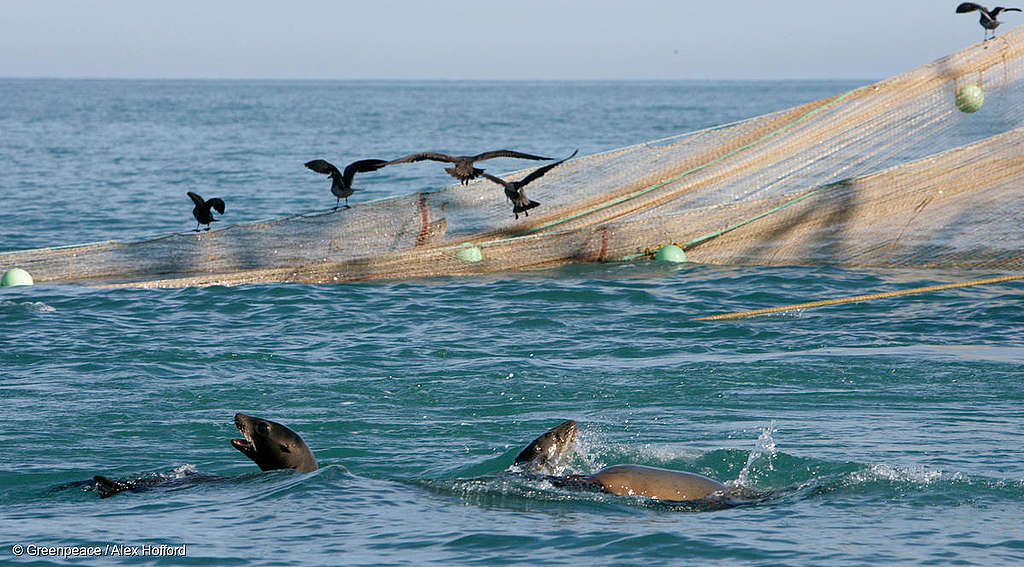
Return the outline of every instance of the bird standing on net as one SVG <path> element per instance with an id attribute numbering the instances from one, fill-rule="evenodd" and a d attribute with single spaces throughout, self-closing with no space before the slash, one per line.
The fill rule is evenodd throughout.
<path id="1" fill-rule="evenodd" d="M 537 160 L 548 160 L 552 158 L 528 154 L 510 150 L 498 150 L 481 153 L 473 156 L 451 156 L 443 153 L 425 152 L 411 154 L 388 162 L 389 165 L 394 164 L 416 162 L 426 160 L 453 163 L 455 167 L 445 168 L 445 171 L 465 185 L 471 180 L 483 174 L 484 170 L 474 167 L 474 162 L 504 157 L 511 158 Z"/>
<path id="2" fill-rule="evenodd" d="M 348 197 L 355 193 L 352 184 L 354 176 L 357 172 L 366 172 L 375 171 L 387 165 L 388 161 L 377 159 L 369 159 L 356 161 L 346 166 L 343 173 L 334 165 L 322 159 L 307 161 L 304 166 L 315 172 L 330 176 L 332 180 L 331 192 L 338 198 L 334 209 L 340 208 L 340 199 L 344 198 L 346 202 L 345 208 L 350 208 L 347 202 Z"/>
<path id="3" fill-rule="evenodd" d="M 225 204 L 223 200 L 219 198 L 212 198 L 208 200 L 204 200 L 201 196 L 193 192 L 186 192 L 195 204 L 192 212 L 194 217 L 197 221 L 197 226 L 194 232 L 199 232 L 201 224 L 206 224 L 206 230 L 210 231 L 210 223 L 218 221 L 212 215 L 211 209 L 217 210 L 220 214 L 224 214 L 225 210 Z"/>
<path id="4" fill-rule="evenodd" d="M 981 13 L 979 22 L 985 31 L 985 36 L 984 40 L 989 40 L 988 31 L 992 30 L 992 38 L 995 38 L 996 28 L 1001 24 L 997 19 L 1000 12 L 1016 11 L 1020 13 L 1021 9 L 1017 8 L 995 7 L 991 11 L 978 4 L 971 2 L 963 2 L 957 6 L 956 13 L 967 13 L 977 10 Z"/>
<path id="5" fill-rule="evenodd" d="M 570 159 L 578 153 L 578 149 L 565 158 L 556 162 L 538 168 L 527 175 L 522 179 L 518 181 L 507 181 L 493 175 L 482 173 L 482 176 L 495 183 L 503 186 L 506 197 L 513 203 L 513 212 L 517 221 L 520 212 L 528 217 L 528 210 L 538 206 L 540 203 L 533 201 L 526 197 L 524 191 L 524 187 L 533 181 L 545 175 L 548 171 Z"/>

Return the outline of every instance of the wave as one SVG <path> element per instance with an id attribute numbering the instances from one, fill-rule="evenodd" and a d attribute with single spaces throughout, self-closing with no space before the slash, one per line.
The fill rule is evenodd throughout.
<path id="1" fill-rule="evenodd" d="M 854 500 L 880 503 L 903 500 L 926 506 L 931 504 L 956 505 L 973 503 L 982 500 L 1024 502 L 1024 479 L 996 479 L 929 467 L 884 463 L 839 462 L 788 454 L 779 450 L 775 439 L 776 427 L 774 421 L 763 429 L 750 450 L 720 449 L 706 452 L 680 451 L 644 445 L 628 450 L 612 445 L 605 445 L 582 433 L 574 449 L 552 470 L 555 475 L 588 474 L 609 465 L 625 462 L 697 473 L 721 480 L 729 487 L 729 493 L 709 500 L 690 502 L 666 502 L 638 496 L 618 496 L 557 486 L 542 478 L 513 474 L 497 468 L 510 457 L 506 455 L 470 469 L 481 475 L 473 478 L 420 480 L 418 484 L 432 491 L 461 498 L 475 505 L 531 508 L 531 502 L 561 505 L 576 503 L 581 506 L 619 506 L 686 511 L 706 511 L 738 506 L 769 506 L 796 500 Z"/>
<path id="2" fill-rule="evenodd" d="M 21 302 L 5 300 L 0 302 L 0 309 L 12 308 L 13 309 L 23 309 L 27 311 L 45 313 L 54 312 L 58 309 L 41 301 L 31 301 Z"/>

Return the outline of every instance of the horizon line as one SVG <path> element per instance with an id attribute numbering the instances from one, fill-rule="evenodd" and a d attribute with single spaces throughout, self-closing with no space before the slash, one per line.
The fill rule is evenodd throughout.
<path id="1" fill-rule="evenodd" d="M 759 78 L 580 78 L 402 78 L 389 77 L 367 78 L 327 78 L 273 77 L 201 77 L 173 76 L 169 77 L 95 76 L 32 76 L 0 75 L 0 80 L 80 80 L 109 81 L 264 81 L 297 82 L 475 82 L 653 82 L 766 82 L 789 81 L 849 82 L 860 81 L 876 82 L 881 79 L 858 77 L 817 78 L 811 77 Z"/>

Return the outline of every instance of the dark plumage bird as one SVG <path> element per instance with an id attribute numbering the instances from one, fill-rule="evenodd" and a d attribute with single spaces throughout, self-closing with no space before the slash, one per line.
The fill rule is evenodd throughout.
<path id="1" fill-rule="evenodd" d="M 353 194 L 354 190 L 352 186 L 354 175 L 358 172 L 366 172 L 375 171 L 387 165 L 388 161 L 377 159 L 369 159 L 356 161 L 346 166 L 343 173 L 331 163 L 321 159 L 307 161 L 304 165 L 311 170 L 318 173 L 331 176 L 332 182 L 331 191 L 338 199 L 335 209 L 337 209 L 343 197 L 346 201 L 345 207 L 349 208 L 347 198 Z"/>
<path id="2" fill-rule="evenodd" d="M 212 198 L 208 200 L 204 200 L 201 196 L 193 192 L 186 192 L 195 204 L 192 212 L 197 222 L 197 227 L 194 232 L 199 232 L 201 223 L 207 225 L 205 230 L 210 231 L 210 223 L 218 221 L 212 215 L 211 209 L 214 209 L 223 215 L 225 211 L 225 204 L 223 200 L 219 198 Z"/>
<path id="3" fill-rule="evenodd" d="M 527 198 L 524 192 L 524 187 L 533 181 L 545 175 L 548 171 L 570 159 L 578 153 L 578 149 L 571 154 L 571 155 L 556 162 L 538 168 L 527 175 L 522 179 L 518 181 L 507 181 L 489 174 L 481 173 L 482 176 L 495 183 L 503 186 L 505 194 L 509 200 L 513 202 L 513 212 L 517 220 L 520 212 L 528 217 L 528 210 L 538 206 L 540 204 Z"/>
<path id="4" fill-rule="evenodd" d="M 388 164 L 408 163 L 428 160 L 453 163 L 455 167 L 445 168 L 446 172 L 460 181 L 464 185 L 482 174 L 484 170 L 474 167 L 474 162 L 503 157 L 511 158 L 537 160 L 548 160 L 552 158 L 528 154 L 510 150 L 498 150 L 481 153 L 474 156 L 451 156 L 446 154 L 430 152 L 424 152 L 412 154 L 388 162 Z"/>
<path id="5" fill-rule="evenodd" d="M 985 31 L 985 40 L 989 39 L 987 31 L 992 30 L 992 38 L 995 38 L 995 30 L 1001 24 L 997 19 L 1000 12 L 1016 11 L 1020 13 L 1021 9 L 1015 8 L 995 7 L 991 11 L 978 4 L 971 2 L 963 2 L 957 6 L 956 13 L 967 13 L 977 10 L 981 13 L 979 22 Z"/>

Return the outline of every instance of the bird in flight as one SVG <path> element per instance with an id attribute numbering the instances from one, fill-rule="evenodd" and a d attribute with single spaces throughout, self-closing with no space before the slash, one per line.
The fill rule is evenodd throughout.
<path id="1" fill-rule="evenodd" d="M 518 181 L 507 181 L 495 176 L 482 172 L 482 176 L 495 183 L 503 186 L 506 197 L 513 203 L 513 212 L 517 221 L 519 212 L 528 217 L 528 210 L 538 206 L 540 203 L 533 201 L 525 196 L 524 187 L 533 181 L 545 175 L 548 171 L 570 159 L 578 153 L 578 149 L 570 155 L 556 162 L 538 168 L 531 172 L 522 179 Z"/>
<path id="2" fill-rule="evenodd" d="M 453 163 L 454 167 L 445 168 L 446 172 L 457 179 L 464 185 L 482 174 L 485 170 L 474 167 L 474 162 L 498 158 L 509 158 L 539 160 L 548 160 L 552 158 L 523 153 L 506 149 L 486 152 L 471 156 L 451 156 L 443 153 L 425 152 L 411 154 L 388 162 L 389 165 L 394 164 L 416 162 L 426 160 Z"/>
<path id="3" fill-rule="evenodd" d="M 995 30 L 1002 23 L 997 20 L 998 15 L 1002 12 L 1007 12 L 1012 11 L 1021 12 L 1021 9 L 1017 8 L 996 7 L 990 10 L 976 3 L 970 2 L 963 2 L 957 6 L 956 13 L 968 13 L 976 10 L 980 12 L 979 24 L 985 29 L 985 40 L 988 40 L 988 31 L 992 30 L 992 38 L 995 38 Z"/>
<path id="4" fill-rule="evenodd" d="M 337 167 L 322 159 L 316 159 L 307 162 L 303 165 L 314 172 L 330 176 L 332 180 L 331 192 L 337 197 L 335 209 L 339 207 L 342 197 L 346 200 L 345 208 L 350 208 L 346 199 L 354 193 L 352 185 L 354 175 L 358 172 L 366 172 L 375 171 L 387 165 L 388 161 L 377 159 L 369 159 L 356 161 L 346 166 L 343 173 Z"/>
<path id="5" fill-rule="evenodd" d="M 210 223 L 218 221 L 212 216 L 211 207 L 223 215 L 225 211 L 225 204 L 223 200 L 219 198 L 212 198 L 208 200 L 204 200 L 201 196 L 193 192 L 186 192 L 195 204 L 192 212 L 194 217 L 197 221 L 197 226 L 194 232 L 199 232 L 201 224 L 206 224 L 206 230 L 210 231 Z"/>

